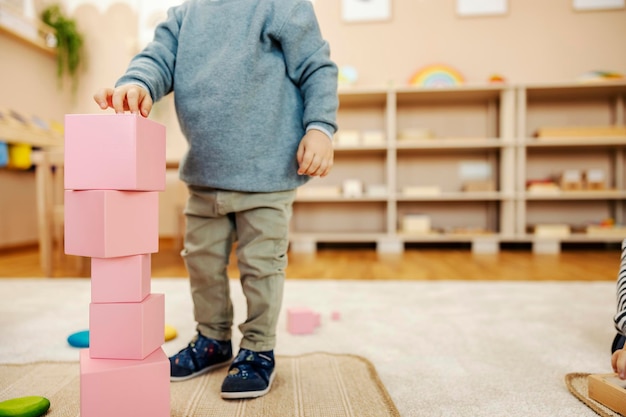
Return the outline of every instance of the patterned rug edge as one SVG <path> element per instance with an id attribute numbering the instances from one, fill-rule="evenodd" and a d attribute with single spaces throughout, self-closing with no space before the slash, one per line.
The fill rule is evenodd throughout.
<path id="1" fill-rule="evenodd" d="M 591 373 L 577 373 L 568 373 L 565 377 L 565 382 L 568 389 L 576 398 L 596 413 L 602 417 L 620 417 L 622 416 L 589 397 L 588 392 L 587 378 Z"/>

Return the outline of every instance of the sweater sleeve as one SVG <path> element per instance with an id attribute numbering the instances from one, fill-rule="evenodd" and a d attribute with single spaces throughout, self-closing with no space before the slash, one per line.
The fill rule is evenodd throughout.
<path id="1" fill-rule="evenodd" d="M 180 28 L 180 22 L 179 13 L 182 13 L 182 7 L 169 8 L 167 19 L 156 27 L 153 41 L 131 60 L 125 74 L 116 82 L 116 86 L 127 84 L 138 84 L 147 89 L 155 102 L 173 90 L 173 79 L 178 43 L 178 36 Z"/>
<path id="2" fill-rule="evenodd" d="M 623 240 L 621 248 L 622 248 L 620 266 L 619 272 L 617 278 L 617 312 L 614 318 L 615 326 L 618 332 L 626 335 L 626 239 Z"/>
<path id="3" fill-rule="evenodd" d="M 304 103 L 303 125 L 306 129 L 316 127 L 333 135 L 337 131 L 336 114 L 338 108 L 337 85 L 338 72 L 337 67 L 330 57 L 330 46 L 322 37 L 318 23 L 310 1 L 298 1 L 277 35 L 286 61 L 288 76 L 300 89 Z"/>

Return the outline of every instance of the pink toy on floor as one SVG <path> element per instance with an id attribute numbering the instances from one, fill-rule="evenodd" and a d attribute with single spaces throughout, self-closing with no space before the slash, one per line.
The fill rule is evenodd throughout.
<path id="1" fill-rule="evenodd" d="M 299 335 L 308 334 L 312 334 L 316 328 L 320 326 L 320 314 L 308 308 L 302 307 L 298 308 L 289 308 L 287 311 L 287 329 L 289 333 Z"/>

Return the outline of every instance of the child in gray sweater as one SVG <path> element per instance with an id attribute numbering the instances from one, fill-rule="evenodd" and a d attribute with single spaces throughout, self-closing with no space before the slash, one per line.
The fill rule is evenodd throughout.
<path id="1" fill-rule="evenodd" d="M 287 258 L 289 222 L 296 188 L 315 176 L 327 176 L 333 164 L 332 136 L 337 129 L 337 68 L 330 58 L 329 44 L 322 38 L 311 2 L 306 0 L 189 0 L 169 10 L 167 19 L 157 27 L 153 41 L 132 59 L 126 72 L 117 82 L 115 88 L 105 88 L 95 94 L 94 99 L 102 109 L 113 108 L 118 114 L 128 111 L 148 117 L 153 103 L 171 92 L 175 92 L 175 104 L 180 126 L 189 146 L 180 166 L 180 178 L 187 184 L 190 194 L 185 210 L 187 224 L 182 255 L 188 270 L 198 335 L 186 347 L 170 358 L 172 380 L 183 380 L 231 364 L 221 389 L 223 398 L 249 398 L 267 394 L 274 378 L 276 327 L 281 305 Z M 232 343 L 233 308 L 230 298 L 227 265 L 235 241 L 241 285 L 247 300 L 247 319 L 238 326 L 243 335 L 239 351 L 232 362 Z"/>

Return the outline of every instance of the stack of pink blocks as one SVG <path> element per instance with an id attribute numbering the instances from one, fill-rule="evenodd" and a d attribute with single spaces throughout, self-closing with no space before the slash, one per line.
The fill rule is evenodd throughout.
<path id="1" fill-rule="evenodd" d="M 165 189 L 165 127 L 136 114 L 66 115 L 65 123 L 65 254 L 91 257 L 91 301 L 89 313 L 90 347 L 80 352 L 80 417 L 161 417 L 170 416 L 170 400 L 169 361 L 162 347 L 164 340 L 164 294 L 151 294 L 151 254 L 158 251 L 158 192 Z"/>

